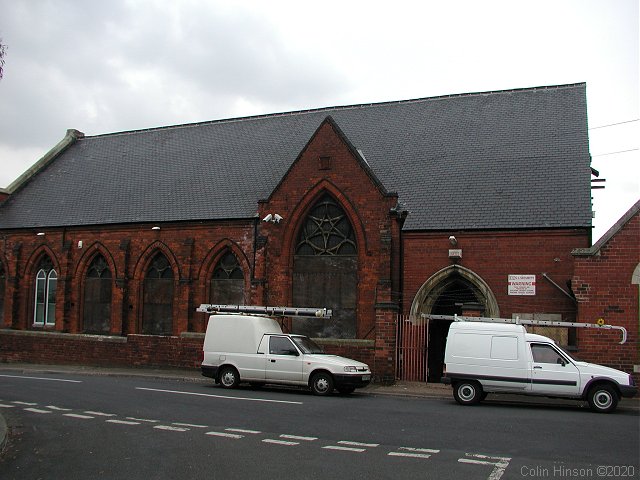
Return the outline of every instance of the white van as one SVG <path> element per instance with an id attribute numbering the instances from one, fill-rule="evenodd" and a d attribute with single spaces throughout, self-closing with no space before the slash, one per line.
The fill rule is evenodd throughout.
<path id="1" fill-rule="evenodd" d="M 586 400 L 594 412 L 612 412 L 622 397 L 633 397 L 637 392 L 633 377 L 625 372 L 602 366 L 578 361 L 557 346 L 551 338 L 527 333 L 523 325 L 456 321 L 451 324 L 445 350 L 445 373 L 442 381 L 452 385 L 455 400 L 462 405 L 478 404 L 489 393 L 511 393 Z"/>
<path id="2" fill-rule="evenodd" d="M 328 395 L 335 389 L 344 394 L 353 392 L 357 388 L 365 387 L 371 380 L 371 372 L 367 364 L 339 356 L 323 354 L 322 348 L 306 336 L 290 334 L 284 334 L 277 320 L 262 315 L 236 315 L 214 314 L 209 317 L 204 344 L 204 359 L 201 366 L 203 375 L 212 378 L 226 388 L 232 388 L 245 381 L 253 385 L 274 384 L 294 385 L 308 387 L 317 395 Z"/>

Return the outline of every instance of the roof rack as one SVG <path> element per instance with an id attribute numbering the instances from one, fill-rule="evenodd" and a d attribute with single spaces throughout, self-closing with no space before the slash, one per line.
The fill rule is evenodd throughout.
<path id="1" fill-rule="evenodd" d="M 332 310 L 327 308 L 297 307 L 280 307 L 262 306 L 240 305 L 229 305 L 201 304 L 196 310 L 197 312 L 208 313 L 224 313 L 241 314 L 264 315 L 274 317 L 305 317 L 328 318 L 332 317 Z"/>
<path id="2" fill-rule="evenodd" d="M 620 330 L 622 334 L 622 340 L 618 343 L 623 344 L 627 341 L 627 331 L 625 327 L 605 324 L 604 319 L 599 319 L 597 323 L 579 323 L 558 321 L 540 320 L 528 320 L 517 317 L 512 319 L 506 318 L 476 317 L 453 315 L 442 315 L 422 314 L 422 318 L 433 320 L 443 320 L 463 322 L 500 323 L 522 325 L 558 327 L 583 328 L 588 328 L 610 330 Z"/>

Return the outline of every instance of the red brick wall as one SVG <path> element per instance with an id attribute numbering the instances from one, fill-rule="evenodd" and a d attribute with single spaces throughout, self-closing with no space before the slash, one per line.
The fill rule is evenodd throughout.
<path id="1" fill-rule="evenodd" d="M 640 215 L 636 214 L 608 241 L 594 254 L 576 255 L 573 287 L 579 301 L 578 318 L 579 322 L 594 323 L 601 317 L 608 324 L 622 326 L 627 329 L 628 339 L 626 344 L 619 346 L 620 336 L 618 332 L 595 331 L 590 329 L 578 330 L 578 356 L 585 360 L 607 365 L 630 373 L 634 372 L 634 366 L 640 365 L 639 323 L 639 285 L 631 283 L 634 271 L 640 263 Z M 635 372 L 636 383 L 640 383 L 640 372 Z"/>
<path id="2" fill-rule="evenodd" d="M 108 367 L 140 366 L 149 367 L 200 368 L 204 336 L 198 334 L 186 337 L 139 335 L 115 336 L 88 335 L 0 329 L 0 363 L 36 363 L 52 365 L 59 364 L 86 365 Z M 343 356 L 364 362 L 373 367 L 374 363 L 374 349 L 372 341 L 318 340 L 328 354 Z"/>
<path id="3" fill-rule="evenodd" d="M 95 254 L 99 251 L 106 259 L 113 277 L 111 334 L 117 335 L 141 332 L 142 312 L 142 286 L 146 270 L 155 253 L 162 251 L 172 265 L 174 280 L 173 319 L 173 332 L 176 336 L 185 331 L 204 332 L 205 315 L 194 312 L 199 303 L 207 303 L 210 274 L 220 255 L 229 247 L 237 256 L 245 275 L 245 290 L 248 302 L 260 293 L 252 284 L 250 276 L 253 258 L 253 222 L 219 222 L 215 224 L 163 224 L 160 230 L 151 230 L 151 226 L 141 225 L 118 227 L 106 226 L 87 228 L 72 228 L 48 232 L 43 236 L 37 236 L 32 232 L 15 232 L 5 241 L 0 255 L 7 271 L 5 299 L 5 326 L 24 330 L 37 328 L 32 326 L 35 276 L 39 260 L 44 252 L 50 256 L 58 273 L 55 331 L 82 333 L 82 307 L 83 301 L 82 280 Z"/>
<path id="4" fill-rule="evenodd" d="M 486 282 L 495 296 L 500 309 L 500 317 L 510 318 L 513 313 L 561 313 L 564 320 L 574 320 L 576 315 L 576 304 L 541 276 L 545 273 L 568 292 L 567 281 L 571 281 L 575 261 L 570 252 L 576 248 L 588 246 L 588 233 L 584 230 L 533 230 L 531 231 L 406 233 L 403 238 L 404 297 L 403 312 L 409 314 L 412 302 L 422 285 L 436 272 L 453 264 L 448 255 L 448 250 L 452 247 L 448 239 L 453 234 L 458 242 L 455 248 L 463 249 L 462 258 L 456 263 L 472 271 Z M 536 296 L 508 296 L 508 278 L 510 274 L 536 274 Z"/>
<path id="5" fill-rule="evenodd" d="M 68 334 L 52 332 L 34 332 L 3 330 L 0 334 L 0 342 L 2 346 L 0 353 L 0 361 L 7 363 L 25 362 L 30 363 L 88 365 L 108 367 L 123 366 L 143 366 L 189 368 L 199 368 L 202 357 L 201 351 L 203 342 L 202 338 L 189 338 L 134 335 L 122 337 Z"/>

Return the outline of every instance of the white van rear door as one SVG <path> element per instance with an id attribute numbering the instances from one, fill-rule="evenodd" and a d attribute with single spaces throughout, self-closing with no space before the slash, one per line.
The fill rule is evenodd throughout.
<path id="1" fill-rule="evenodd" d="M 536 343 L 529 344 L 531 358 L 532 372 L 532 381 L 531 390 L 532 394 L 566 396 L 575 396 L 579 395 L 580 387 L 580 376 L 578 368 L 565 356 L 557 349 L 550 344 Z"/>

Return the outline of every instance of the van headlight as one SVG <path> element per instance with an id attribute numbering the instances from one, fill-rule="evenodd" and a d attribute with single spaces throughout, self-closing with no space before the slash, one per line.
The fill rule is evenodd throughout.
<path id="1" fill-rule="evenodd" d="M 357 367 L 353 366 L 345 366 L 344 369 L 345 372 L 353 373 L 357 372 Z"/>

